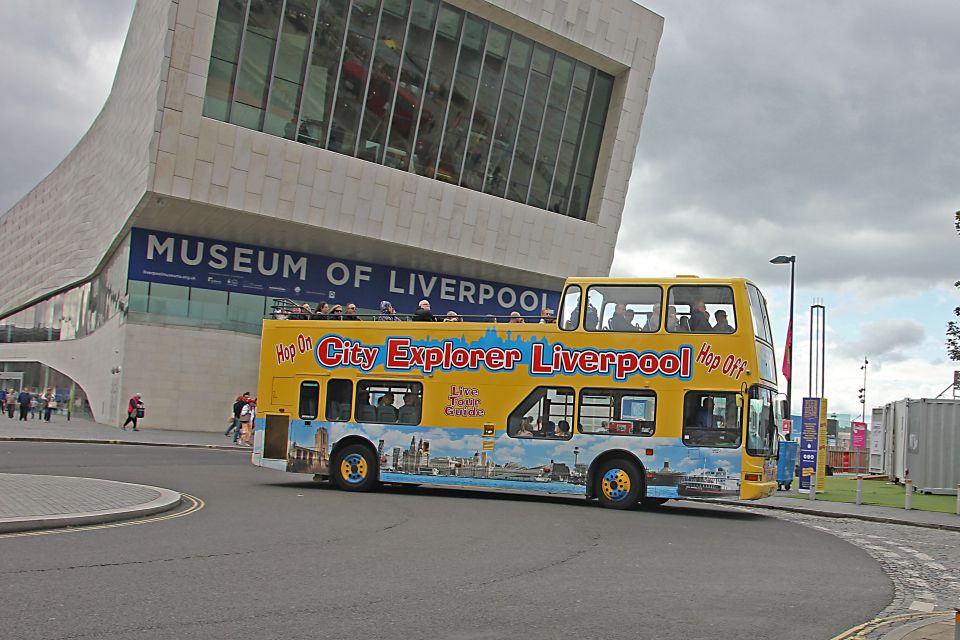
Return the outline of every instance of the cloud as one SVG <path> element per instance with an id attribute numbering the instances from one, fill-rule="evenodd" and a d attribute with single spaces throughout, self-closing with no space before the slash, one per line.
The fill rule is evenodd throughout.
<path id="1" fill-rule="evenodd" d="M 5 142 L 0 148 L 0 215 L 31 189 L 65 157 L 90 126 L 105 101 L 114 76 L 120 51 L 133 8 L 133 0 L 89 0 L 73 3 L 54 2 L 47 0 L 6 0 L 0 4 L 0 74 L 4 79 L 4 90 L 0 94 L 0 137 Z"/>
<path id="2" fill-rule="evenodd" d="M 907 319 L 884 319 L 865 324 L 861 327 L 859 340 L 850 341 L 839 345 L 839 353 L 848 357 L 865 357 L 874 359 L 878 365 L 880 362 L 892 363 L 902 362 L 908 358 L 908 350 L 922 345 L 927 335 L 924 328 L 918 321 Z"/>
<path id="3" fill-rule="evenodd" d="M 797 278 L 807 285 L 886 295 L 908 289 L 934 286 L 956 278 L 956 238 L 952 226 L 957 194 L 955 149 L 960 145 L 960 131 L 945 105 L 960 102 L 960 83 L 955 82 L 955 60 L 960 58 L 960 40 L 951 35 L 960 20 L 960 4 L 922 1 L 907 5 L 890 1 L 867 5 L 821 1 L 785 5 L 746 0 L 735 3 L 706 3 L 654 0 L 642 2 L 666 18 L 613 268 L 616 275 L 695 273 L 703 275 L 745 275 L 761 283 L 783 283 L 784 272 L 766 262 L 777 253 L 797 254 Z"/>

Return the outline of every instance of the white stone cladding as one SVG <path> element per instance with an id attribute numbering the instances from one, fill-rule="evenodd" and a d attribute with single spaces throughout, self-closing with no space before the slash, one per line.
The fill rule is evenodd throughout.
<path id="1" fill-rule="evenodd" d="M 199 431 L 225 431 L 233 402 L 240 393 L 248 391 L 256 398 L 260 343 L 259 336 L 191 327 L 148 325 L 129 323 L 127 329 L 121 396 L 124 404 L 135 393 L 140 392 L 147 407 L 144 428 Z"/>
<path id="2" fill-rule="evenodd" d="M 107 104 L 80 142 L 58 167 L 0 219 L 0 255 L 5 256 L 7 287 L 0 291 L 0 316 L 93 277 L 133 225 L 324 254 L 335 237 L 337 246 L 356 240 L 354 250 L 411 268 L 426 268 L 533 286 L 556 286 L 564 276 L 609 274 L 664 19 L 630 0 L 446 0 L 491 21 L 616 76 L 594 186 L 585 222 L 529 206 L 202 117 L 206 84 L 218 0 L 138 0 Z M 87 338 L 56 343 L 0 344 L 0 360 L 39 360 L 73 377 L 87 394 L 97 420 L 114 424 L 131 392 L 141 391 L 150 400 L 147 426 L 217 430 L 224 426 L 229 399 L 241 390 L 253 391 L 257 373 L 257 337 L 208 329 L 122 323 L 116 318 Z M 36 234 L 37 227 L 65 228 L 70 232 L 61 234 Z M 114 360 L 122 360 L 121 374 L 111 373 Z M 369 254 L 372 241 L 383 247 Z"/>

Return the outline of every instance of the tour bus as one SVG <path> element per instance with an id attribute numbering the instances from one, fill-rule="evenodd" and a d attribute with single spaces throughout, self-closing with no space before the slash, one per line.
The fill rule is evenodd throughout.
<path id="1" fill-rule="evenodd" d="M 745 279 L 708 279 L 680 276 L 668 279 L 570 278 L 564 285 L 556 320 L 487 317 L 465 322 L 416 322 L 300 320 L 264 320 L 253 456 L 256 465 L 330 480 L 339 489 L 367 492 L 383 482 L 583 495 L 613 509 L 660 504 L 670 499 L 718 497 L 749 500 L 767 497 L 775 490 L 777 426 L 780 422 L 774 350 L 765 301 L 757 287 Z"/>

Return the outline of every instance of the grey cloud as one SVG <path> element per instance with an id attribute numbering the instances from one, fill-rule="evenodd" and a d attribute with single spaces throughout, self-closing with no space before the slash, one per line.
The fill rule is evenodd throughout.
<path id="1" fill-rule="evenodd" d="M 921 345 L 926 337 L 925 329 L 919 322 L 907 319 L 884 319 L 865 324 L 861 327 L 859 339 L 838 345 L 838 349 L 842 355 L 857 358 L 866 357 L 871 360 L 871 364 L 890 363 L 900 362 L 907 359 L 909 350 Z"/>
<path id="2" fill-rule="evenodd" d="M 644 3 L 665 17 L 665 30 L 657 61 L 621 233 L 620 252 L 632 249 L 639 255 L 650 245 L 685 260 L 693 272 L 771 277 L 765 263 L 776 253 L 795 253 L 807 285 L 926 286 L 955 280 L 957 246 L 951 223 L 958 197 L 960 132 L 951 105 L 960 102 L 955 62 L 960 56 L 954 25 L 960 24 L 960 4 L 932 2 L 901 3 L 698 3 L 669 1 Z M 629 272 L 630 258 L 618 255 L 618 272 Z M 746 265 L 757 265 L 757 273 L 745 273 Z"/>
<path id="3" fill-rule="evenodd" d="M 133 0 L 85 0 L 81 2 L 55 2 L 47 0 L 6 0 L 0 4 L 0 74 L 4 79 L 4 91 L 0 93 L 0 187 L 0 213 L 4 212 L 37 183 L 63 159 L 92 123 L 103 103 L 116 66 L 116 58 L 132 13 Z"/>

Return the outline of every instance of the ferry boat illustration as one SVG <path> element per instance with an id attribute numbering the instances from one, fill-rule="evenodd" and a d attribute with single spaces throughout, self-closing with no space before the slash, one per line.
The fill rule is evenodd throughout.
<path id="1" fill-rule="evenodd" d="M 715 471 L 704 469 L 695 470 L 681 479 L 678 486 L 678 495 L 686 497 L 712 497 L 735 496 L 739 494 L 740 482 L 738 476 L 729 474 L 723 468 L 719 468 Z"/>

